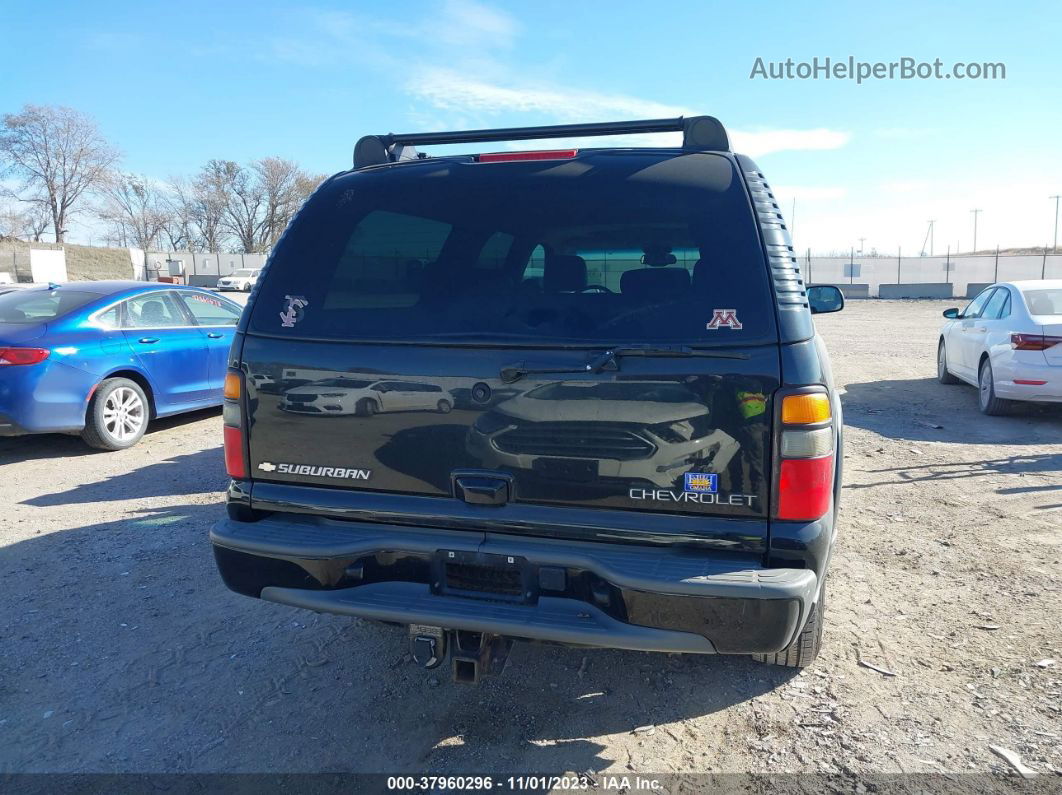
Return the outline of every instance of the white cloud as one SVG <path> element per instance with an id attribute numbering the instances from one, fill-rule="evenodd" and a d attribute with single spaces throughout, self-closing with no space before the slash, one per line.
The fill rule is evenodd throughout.
<path id="1" fill-rule="evenodd" d="M 406 90 L 415 97 L 442 111 L 477 114 L 485 117 L 515 113 L 532 113 L 562 122 L 587 121 L 609 121 L 627 118 L 654 118 L 697 115 L 696 111 L 687 107 L 668 104 L 617 93 L 605 93 L 535 83 L 503 85 L 467 76 L 454 70 L 441 67 L 426 67 L 406 84 Z M 835 149 L 844 146 L 850 138 L 849 133 L 823 128 L 806 130 L 783 129 L 755 131 L 729 130 L 734 149 L 754 157 L 781 151 Z M 610 141 L 621 146 L 672 146 L 682 142 L 678 134 L 618 136 Z M 577 146 L 582 141 L 571 139 L 563 142 Z"/>
<path id="2" fill-rule="evenodd" d="M 772 185 L 773 192 L 779 201 L 790 201 L 795 198 L 800 201 L 825 201 L 841 199 L 847 197 L 847 188 L 840 186 L 798 186 Z"/>
<path id="3" fill-rule="evenodd" d="M 516 19 L 500 10 L 469 0 L 444 0 L 432 13 L 398 22 L 381 16 L 326 9 L 302 9 L 296 14 L 291 14 L 287 28 L 292 32 L 270 38 L 269 57 L 307 67 L 329 66 L 354 60 L 368 63 L 382 70 L 405 69 L 419 58 L 433 58 L 450 63 L 457 61 L 467 63 L 488 57 L 491 51 L 510 49 L 519 31 Z M 400 53 L 412 49 L 414 56 L 402 58 Z"/>
<path id="4" fill-rule="evenodd" d="M 640 99 L 620 94 L 606 94 L 580 90 L 531 84 L 515 86 L 504 86 L 473 78 L 443 67 L 426 67 L 405 85 L 409 92 L 443 110 L 489 114 L 524 112 L 544 114 L 563 120 L 590 119 L 609 120 L 617 114 L 629 117 L 657 117 L 687 115 L 691 113 L 688 109 Z"/>
<path id="5" fill-rule="evenodd" d="M 916 180 L 895 180 L 886 182 L 881 185 L 881 189 L 886 192 L 893 194 L 927 193 L 932 190 L 932 184 L 925 180 L 914 179 Z"/>
<path id="6" fill-rule="evenodd" d="M 519 29 L 513 17 L 501 11 L 470 0 L 447 0 L 438 20 L 433 20 L 431 25 L 423 28 L 447 44 L 460 46 L 509 47 Z"/>
<path id="7" fill-rule="evenodd" d="M 753 157 L 784 151 L 833 150 L 845 146 L 851 138 L 850 133 L 824 128 L 816 128 L 807 130 L 781 129 L 750 132 L 735 130 L 731 132 L 735 150 Z"/>

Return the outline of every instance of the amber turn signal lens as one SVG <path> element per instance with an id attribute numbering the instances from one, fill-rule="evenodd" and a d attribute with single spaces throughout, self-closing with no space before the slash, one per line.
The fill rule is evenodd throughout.
<path id="1" fill-rule="evenodd" d="M 224 382 L 223 395 L 225 399 L 238 400 L 241 396 L 241 380 L 239 372 L 229 372 L 226 374 Z"/>
<path id="2" fill-rule="evenodd" d="M 828 421 L 832 418 L 829 396 L 823 393 L 813 393 L 815 394 L 792 395 L 784 397 L 782 403 L 782 423 L 787 424 L 813 424 Z"/>

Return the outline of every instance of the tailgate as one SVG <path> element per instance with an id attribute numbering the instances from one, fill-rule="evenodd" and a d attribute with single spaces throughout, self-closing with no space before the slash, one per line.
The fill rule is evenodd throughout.
<path id="1" fill-rule="evenodd" d="M 242 354 L 248 376 L 250 466 L 254 480 L 328 487 L 350 491 L 455 500 L 455 481 L 464 474 L 492 475 L 508 484 L 505 503 L 517 505 L 559 505 L 590 512 L 606 509 L 716 517 L 767 517 L 770 462 L 770 396 L 778 385 L 777 349 L 768 346 L 745 349 L 748 359 L 630 357 L 622 360 L 615 372 L 530 375 L 511 384 L 502 383 L 498 372 L 513 359 L 512 351 L 459 348 L 374 346 L 326 342 L 265 340 L 248 335 Z M 553 365 L 569 362 L 573 371 L 586 359 L 586 351 L 557 351 L 542 355 Z"/>

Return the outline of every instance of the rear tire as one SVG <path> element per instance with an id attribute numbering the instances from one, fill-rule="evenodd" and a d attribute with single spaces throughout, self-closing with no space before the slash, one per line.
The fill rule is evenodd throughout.
<path id="1" fill-rule="evenodd" d="M 109 451 L 115 451 L 129 448 L 139 442 L 147 428 L 150 414 L 150 404 L 142 388 L 132 380 L 121 378 L 111 378 L 103 381 L 96 390 L 88 407 L 85 427 L 81 433 L 82 439 L 93 448 Z"/>
<path id="2" fill-rule="evenodd" d="M 821 648 L 823 632 L 824 615 L 826 607 L 826 585 L 824 581 L 818 601 L 813 607 L 804 628 L 788 647 L 777 653 L 751 655 L 758 662 L 792 668 L 804 668 L 810 665 L 817 657 Z"/>
<path id="3" fill-rule="evenodd" d="M 994 387 L 994 377 L 990 360 L 986 358 L 979 369 L 978 389 L 979 405 L 981 412 L 989 416 L 1000 416 L 1008 414 L 1013 406 L 1013 401 L 997 398 Z"/>
<path id="4" fill-rule="evenodd" d="M 379 407 L 376 401 L 371 398 L 364 398 L 357 404 L 356 411 L 359 416 L 368 417 L 374 416 L 378 412 Z"/>
<path id="5" fill-rule="evenodd" d="M 943 339 L 941 339 L 938 346 L 937 365 L 937 375 L 939 383 L 948 385 L 959 384 L 960 380 L 950 373 L 947 368 L 947 364 L 946 345 Z"/>
<path id="6" fill-rule="evenodd" d="M 440 400 L 437 405 L 437 409 L 439 413 L 443 414 L 447 414 L 451 412 L 452 408 L 452 404 L 445 400 Z"/>

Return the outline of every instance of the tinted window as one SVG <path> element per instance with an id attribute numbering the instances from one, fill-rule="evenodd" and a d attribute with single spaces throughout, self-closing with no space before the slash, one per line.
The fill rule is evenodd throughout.
<path id="1" fill-rule="evenodd" d="M 119 328 L 120 322 L 120 308 L 117 304 L 106 311 L 96 315 L 96 324 L 106 329 L 115 329 Z"/>
<path id="2" fill-rule="evenodd" d="M 761 246 L 745 193 L 728 159 L 709 154 L 600 153 L 565 162 L 487 164 L 441 161 L 360 172 L 333 181 L 304 208 L 275 251 L 250 322 L 251 331 L 290 336 L 383 340 L 507 340 L 524 343 L 653 341 L 703 344 L 776 340 L 775 315 Z M 740 327 L 708 328 L 715 311 L 733 309 Z"/>
<path id="3" fill-rule="evenodd" d="M 211 295 L 195 292 L 188 293 L 182 292 L 179 297 L 200 326 L 235 326 L 239 320 L 240 310 L 225 302 Z"/>
<path id="4" fill-rule="evenodd" d="M 171 293 L 164 291 L 157 291 L 144 294 L 128 299 L 125 303 L 125 328 L 159 328 L 189 325 L 176 303 Z"/>
<path id="5" fill-rule="evenodd" d="M 965 319 L 975 319 L 980 317 L 983 310 L 993 291 L 992 289 L 987 289 L 978 295 L 961 313 L 961 317 Z"/>
<path id="6" fill-rule="evenodd" d="M 1062 315 L 1062 289 L 1055 288 L 1053 289 L 1040 289 L 1023 291 L 1030 313 L 1036 315 Z"/>
<path id="7" fill-rule="evenodd" d="M 38 323 L 56 319 L 76 310 L 92 301 L 100 298 L 100 294 L 61 288 L 49 291 L 20 289 L 0 295 L 0 323 Z"/>
<path id="8" fill-rule="evenodd" d="M 981 315 L 985 319 L 997 319 L 1001 317 L 1001 312 L 1007 301 L 1009 295 L 1009 291 L 1003 288 L 998 288 L 991 296 L 988 302 L 986 303 Z"/>

